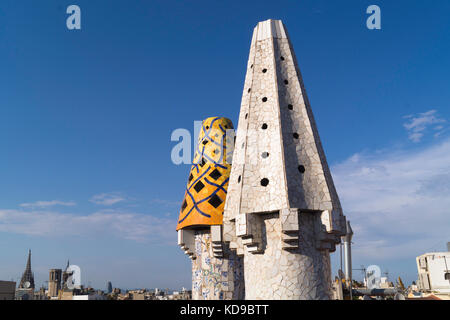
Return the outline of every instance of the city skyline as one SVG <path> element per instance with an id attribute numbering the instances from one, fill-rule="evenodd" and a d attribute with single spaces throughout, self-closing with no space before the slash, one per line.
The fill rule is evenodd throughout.
<path id="1" fill-rule="evenodd" d="M 190 165 L 173 165 L 170 155 L 176 143 L 169 140 L 176 128 L 185 128 L 193 134 L 194 123 L 210 116 L 230 117 L 236 128 L 252 29 L 256 23 L 269 18 L 282 19 L 289 29 L 325 151 L 344 212 L 354 229 L 353 267 L 375 264 L 409 284 L 417 278 L 416 257 L 430 250 L 444 251 L 450 226 L 448 215 L 450 183 L 449 80 L 448 2 L 439 1 L 439 6 L 427 6 L 419 1 L 376 1 L 382 11 L 382 30 L 368 30 L 365 24 L 368 1 L 349 1 L 344 4 L 326 1 L 276 2 L 261 1 L 217 3 L 207 1 L 185 4 L 131 1 L 104 5 L 87 1 L 76 1 L 82 11 L 82 30 L 68 31 L 65 24 L 67 4 L 52 0 L 38 5 L 30 1 L 6 1 L 0 5 L 0 144 L 3 155 L 0 159 L 0 262 L 0 279 L 20 281 L 29 248 L 33 253 L 32 265 L 37 289 L 48 279 L 48 269 L 64 267 L 67 259 L 81 267 L 82 282 L 103 290 L 109 280 L 118 288 L 189 288 L 191 284 L 190 262 L 177 247 L 175 229 Z M 332 257 L 333 277 L 339 266 L 339 247 Z"/>

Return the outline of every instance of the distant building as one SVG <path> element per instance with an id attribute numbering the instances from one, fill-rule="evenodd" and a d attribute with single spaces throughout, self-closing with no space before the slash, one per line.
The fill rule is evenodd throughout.
<path id="1" fill-rule="evenodd" d="M 39 290 L 34 292 L 34 296 L 33 300 L 48 300 L 48 291 L 43 287 L 42 286 Z"/>
<path id="2" fill-rule="evenodd" d="M 49 272 L 48 294 L 49 297 L 58 297 L 59 291 L 61 290 L 62 270 L 60 269 L 51 269 Z"/>
<path id="3" fill-rule="evenodd" d="M 34 287 L 35 289 L 34 275 L 31 268 L 31 250 L 29 250 L 28 258 L 25 270 L 20 281 L 18 289 L 16 291 L 15 296 L 17 300 L 33 300 L 34 296 Z"/>
<path id="4" fill-rule="evenodd" d="M 69 288 L 61 289 L 58 299 L 61 300 L 106 300 L 107 298 L 101 290 L 96 290 L 90 287 L 86 288 L 82 286 L 79 287 L 81 288 L 67 289 Z"/>
<path id="5" fill-rule="evenodd" d="M 72 300 L 106 300 L 106 298 L 104 295 L 100 295 L 96 293 L 92 294 L 84 295 L 76 295 L 72 296 Z"/>
<path id="6" fill-rule="evenodd" d="M 387 277 L 381 277 L 380 280 L 381 280 L 380 283 L 380 288 L 383 289 L 393 288 L 394 287 L 393 283 L 389 281 Z"/>
<path id="7" fill-rule="evenodd" d="M 434 253 L 426 253 L 416 258 L 418 273 L 418 287 L 420 291 L 429 292 L 435 292 L 439 293 L 450 294 L 450 252 L 436 252 Z"/>
<path id="8" fill-rule="evenodd" d="M 181 291 L 175 291 L 170 295 L 168 296 L 168 300 L 191 300 L 192 298 L 192 291 L 188 290 L 185 290 L 187 289 L 183 287 Z"/>
<path id="9" fill-rule="evenodd" d="M 0 281 L 0 300 L 14 300 L 15 296 L 15 294 L 16 282 L 12 281 Z"/>
<path id="10" fill-rule="evenodd" d="M 121 289 L 119 288 L 114 288 L 112 291 L 113 294 L 120 294 L 121 293 Z"/>
<path id="11" fill-rule="evenodd" d="M 109 293 L 112 293 L 112 285 L 111 281 L 108 281 L 107 284 L 107 289 L 106 291 L 109 295 Z"/>
<path id="12" fill-rule="evenodd" d="M 155 288 L 154 291 L 155 296 L 164 296 L 164 292 L 161 290 L 157 288 Z"/>
<path id="13" fill-rule="evenodd" d="M 167 289 L 166 292 L 156 289 L 152 290 L 147 289 L 143 289 L 127 290 L 125 293 L 121 293 L 121 290 L 117 288 L 112 289 L 112 294 L 104 295 L 100 295 L 105 298 L 111 300 L 192 300 L 192 291 L 189 291 L 184 288 L 181 289 L 181 291 L 175 291 L 170 294 Z"/>
<path id="14" fill-rule="evenodd" d="M 146 291 L 144 290 L 132 290 L 128 292 L 129 294 L 129 298 L 132 300 L 146 300 Z"/>
<path id="15" fill-rule="evenodd" d="M 19 289 L 34 289 L 35 287 L 34 278 L 34 274 L 32 273 L 31 264 L 31 250 L 29 250 L 29 253 L 27 262 L 25 270 L 23 274 L 19 285 Z"/>

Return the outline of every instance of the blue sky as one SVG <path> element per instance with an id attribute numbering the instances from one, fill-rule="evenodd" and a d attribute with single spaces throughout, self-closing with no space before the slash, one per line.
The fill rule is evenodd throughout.
<path id="1" fill-rule="evenodd" d="M 252 31 L 257 22 L 270 18 L 283 20 L 288 29 L 298 59 L 326 153 L 345 212 L 354 225 L 354 266 L 376 264 L 409 282 L 416 279 L 415 256 L 430 250 L 444 250 L 450 229 L 448 216 L 450 184 L 450 144 L 448 126 L 450 115 L 450 29 L 448 1 L 334 1 L 315 0 L 293 1 L 122 1 L 3 0 L 0 7 L 0 280 L 18 279 L 24 270 L 28 247 L 33 251 L 33 267 L 38 285 L 48 279 L 48 269 L 65 266 L 67 259 L 81 267 L 83 282 L 103 289 L 109 280 L 118 287 L 190 287 L 190 261 L 176 245 L 175 225 L 189 169 L 188 165 L 175 166 L 171 161 L 171 133 L 178 128 L 193 130 L 193 122 L 211 116 L 229 117 L 236 126 Z M 80 5 L 82 15 L 82 30 L 70 31 L 66 28 L 66 7 L 72 4 Z M 381 7 L 382 30 L 367 30 L 365 9 L 373 3 Z M 333 255 L 334 272 L 339 262 Z"/>

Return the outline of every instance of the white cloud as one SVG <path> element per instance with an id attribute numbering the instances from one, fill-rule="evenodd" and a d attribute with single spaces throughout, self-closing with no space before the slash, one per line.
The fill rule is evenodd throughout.
<path id="1" fill-rule="evenodd" d="M 418 151 L 387 150 L 380 152 L 357 154 L 332 168 L 334 180 L 347 218 L 351 220 L 354 231 L 355 253 L 361 257 L 384 259 L 415 257 L 423 253 L 438 243 L 444 248 L 450 232 L 450 139 Z"/>
<path id="2" fill-rule="evenodd" d="M 447 120 L 440 118 L 436 115 L 437 111 L 435 110 L 429 110 L 429 111 L 412 115 L 405 116 L 404 118 L 409 119 L 403 126 L 408 132 L 408 136 L 411 141 L 416 142 L 420 142 L 424 135 L 426 130 L 430 126 L 435 125 L 434 128 L 432 128 L 436 131 L 434 135 L 436 137 L 440 136 L 445 128 L 442 124 Z M 442 125 L 436 125 L 437 124 L 441 124 Z"/>
<path id="3" fill-rule="evenodd" d="M 168 207 L 176 207 L 181 206 L 180 202 L 178 201 L 174 201 L 162 199 L 153 199 L 149 202 L 152 203 L 162 205 Z"/>
<path id="4" fill-rule="evenodd" d="M 89 201 L 100 205 L 110 206 L 115 204 L 126 200 L 126 197 L 125 197 L 119 193 L 113 192 L 111 193 L 104 193 L 98 194 L 93 196 Z"/>
<path id="5" fill-rule="evenodd" d="M 7 232 L 27 235 L 55 237 L 62 236 L 66 237 L 71 236 L 77 236 L 90 237 L 93 239 L 103 236 L 108 237 L 114 237 L 141 242 L 152 242 L 160 244 L 175 243 L 176 234 L 175 231 L 176 223 L 173 219 L 161 218 L 148 214 L 124 212 L 113 210 L 104 210 L 85 215 L 61 213 L 42 210 L 29 211 L 17 210 L 0 210 L 0 232 Z"/>
<path id="6" fill-rule="evenodd" d="M 66 202 L 57 200 L 53 200 L 51 201 L 38 201 L 31 203 L 24 203 L 20 204 L 21 207 L 28 208 L 32 208 L 39 207 L 41 208 L 54 206 L 58 205 L 63 206 L 74 206 L 77 204 L 73 201 L 70 201 Z"/>

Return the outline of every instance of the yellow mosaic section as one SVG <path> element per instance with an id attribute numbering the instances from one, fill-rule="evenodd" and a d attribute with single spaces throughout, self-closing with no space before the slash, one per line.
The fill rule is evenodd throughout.
<path id="1" fill-rule="evenodd" d="M 231 161 L 233 141 L 226 141 L 235 137 L 226 134 L 227 130 L 234 129 L 231 120 L 226 118 L 214 117 L 210 117 L 203 121 L 199 136 L 198 143 L 189 177 L 184 199 L 181 208 L 177 228 L 177 230 L 187 227 L 205 225 L 221 225 L 223 220 L 223 214 L 231 166 Z"/>

